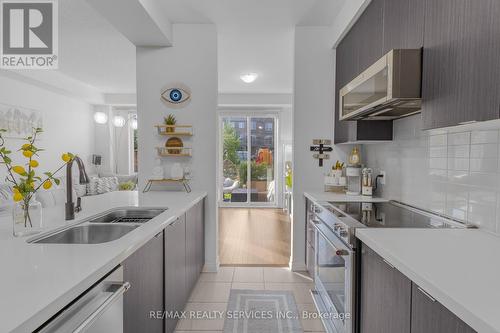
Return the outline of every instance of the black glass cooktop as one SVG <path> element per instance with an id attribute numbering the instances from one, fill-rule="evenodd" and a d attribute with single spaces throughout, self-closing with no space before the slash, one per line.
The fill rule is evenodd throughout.
<path id="1" fill-rule="evenodd" d="M 383 228 L 452 228 L 457 226 L 446 223 L 444 219 L 434 215 L 422 213 L 410 208 L 405 207 L 396 203 L 388 202 L 371 203 L 367 202 L 329 202 L 330 204 L 368 227 Z"/>

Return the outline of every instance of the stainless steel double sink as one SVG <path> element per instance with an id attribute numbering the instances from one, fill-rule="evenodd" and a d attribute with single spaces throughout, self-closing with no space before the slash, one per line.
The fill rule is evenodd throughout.
<path id="1" fill-rule="evenodd" d="M 74 225 L 58 229 L 41 235 L 29 241 L 31 243 L 64 244 L 96 244 L 109 242 L 118 239 L 167 210 L 167 208 L 145 208 L 127 207 L 114 209 L 101 214 L 90 217 Z"/>

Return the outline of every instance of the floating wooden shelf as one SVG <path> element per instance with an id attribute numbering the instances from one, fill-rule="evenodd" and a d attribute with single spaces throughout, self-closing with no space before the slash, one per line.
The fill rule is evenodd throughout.
<path id="1" fill-rule="evenodd" d="M 191 125 L 154 125 L 157 129 L 159 135 L 170 136 L 193 136 L 193 129 Z"/>
<path id="2" fill-rule="evenodd" d="M 191 189 L 189 183 L 189 179 L 183 178 L 181 179 L 177 179 L 168 178 L 164 179 L 149 179 L 143 191 L 143 193 L 148 192 L 151 188 L 153 184 L 158 183 L 179 183 L 183 185 L 187 193 L 191 192 Z"/>
<path id="3" fill-rule="evenodd" d="M 192 156 L 191 151 L 193 149 L 186 147 L 157 147 L 157 151 L 159 156 L 164 157 L 190 157 Z"/>

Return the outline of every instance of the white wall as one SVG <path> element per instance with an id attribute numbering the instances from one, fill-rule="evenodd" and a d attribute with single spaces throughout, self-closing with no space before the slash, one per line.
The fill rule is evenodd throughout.
<path id="1" fill-rule="evenodd" d="M 92 171 L 90 165 L 90 156 L 94 150 L 94 137 L 93 114 L 91 106 L 86 102 L 63 95 L 17 80 L 0 75 L 0 103 L 38 110 L 43 114 L 43 128 L 44 132 L 40 137 L 38 146 L 45 149 L 38 159 L 40 163 L 40 172 L 53 171 L 62 164 L 61 154 L 68 151 L 78 154 L 84 161 L 89 171 Z M 19 139 L 10 139 L 5 143 L 14 151 L 25 142 Z M 25 158 L 15 151 L 14 155 L 19 157 L 13 161 L 25 162 Z M 0 170 L 0 178 L 3 183 L 5 175 L 3 166 Z M 64 171 L 59 175 L 64 176 Z"/>
<path id="2" fill-rule="evenodd" d="M 178 160 L 191 168 L 193 179 L 191 183 L 193 190 L 203 190 L 208 192 L 206 207 L 205 242 L 206 246 L 205 257 L 206 270 L 215 271 L 218 265 L 217 254 L 218 253 L 216 212 L 216 171 L 217 93 L 218 89 L 217 78 L 217 37 L 215 25 L 199 25 L 177 24 L 173 26 L 174 46 L 167 48 L 137 48 L 137 84 L 139 152 L 139 181 L 142 189 L 151 173 L 156 157 L 155 147 L 165 143 L 165 138 L 157 135 L 154 125 L 162 122 L 164 117 L 171 113 L 175 115 L 179 123 L 193 125 L 194 137 L 184 140 L 193 147 L 193 158 L 182 160 L 163 159 L 164 166 Z M 180 81 L 191 88 L 192 99 L 189 105 L 182 109 L 169 109 L 160 100 L 160 90 L 167 84 Z"/>
<path id="3" fill-rule="evenodd" d="M 313 139 L 333 139 L 334 109 L 334 52 L 331 48 L 331 29 L 326 27 L 296 27 L 295 36 L 294 116 L 293 121 L 293 154 L 294 158 L 293 195 L 294 203 L 292 237 L 293 242 L 291 263 L 292 269 L 297 270 L 305 269 L 305 204 L 303 193 L 307 191 L 323 191 L 323 174 L 327 172 L 336 159 L 345 160 L 345 151 L 349 147 L 335 147 L 330 156 L 330 161 L 325 161 L 323 169 L 318 166 L 318 160 L 314 159 L 309 149 Z"/>
<path id="4" fill-rule="evenodd" d="M 394 139 L 392 143 L 365 145 L 363 151 L 368 165 L 377 171 L 384 170 L 387 174 L 387 184 L 381 188 L 383 197 L 395 199 L 477 224 L 486 230 L 500 234 L 500 160 L 500 122 L 496 121 L 452 128 L 427 131 L 421 131 L 421 114 L 394 121 Z"/>

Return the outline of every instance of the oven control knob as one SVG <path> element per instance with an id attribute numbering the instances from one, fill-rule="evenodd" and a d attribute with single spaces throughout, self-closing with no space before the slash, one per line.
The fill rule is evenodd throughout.
<path id="1" fill-rule="evenodd" d="M 335 225 L 334 223 L 334 231 L 338 231 L 341 227 L 340 224 L 336 223 Z"/>
<path id="2" fill-rule="evenodd" d="M 340 230 L 339 234 L 341 237 L 345 237 L 348 236 L 348 232 L 345 230 Z"/>
<path id="3" fill-rule="evenodd" d="M 348 251 L 344 250 L 336 250 L 336 255 L 339 256 L 343 256 L 348 255 Z"/>

